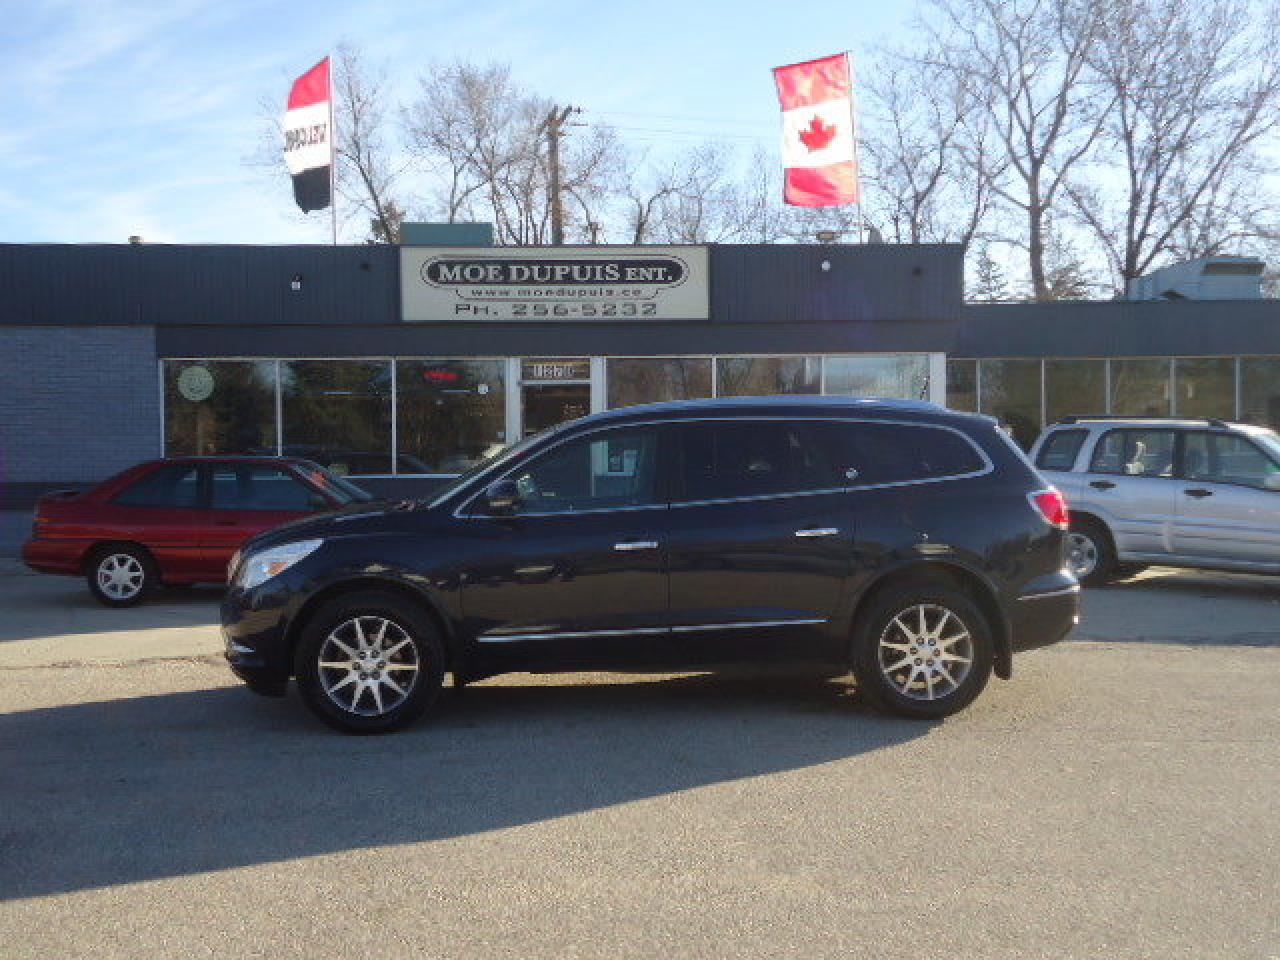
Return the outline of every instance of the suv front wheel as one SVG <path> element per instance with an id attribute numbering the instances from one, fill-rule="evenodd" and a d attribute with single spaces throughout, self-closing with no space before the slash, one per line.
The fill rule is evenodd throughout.
<path id="1" fill-rule="evenodd" d="M 965 594 L 946 582 L 919 581 L 892 588 L 875 598 L 855 628 L 851 663 L 857 684 L 871 704 L 886 711 L 914 718 L 934 719 L 950 715 L 969 705 L 983 690 L 992 671 L 993 649 L 990 626 L 976 604 Z"/>
<path id="2" fill-rule="evenodd" d="M 377 591 L 362 591 L 337 597 L 322 606 L 304 627 L 296 654 L 295 673 L 299 691 L 308 707 L 327 724 L 348 733 L 383 733 L 402 727 L 421 716 L 434 703 L 442 686 L 445 652 L 431 619 L 416 604 L 398 595 Z"/>

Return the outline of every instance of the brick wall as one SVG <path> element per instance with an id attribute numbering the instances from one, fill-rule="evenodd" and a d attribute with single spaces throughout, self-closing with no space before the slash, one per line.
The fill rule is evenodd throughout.
<path id="1" fill-rule="evenodd" d="M 154 327 L 0 326 L 0 496 L 6 501 L 23 501 L 34 488 L 92 483 L 133 464 L 160 455 L 160 408 Z"/>

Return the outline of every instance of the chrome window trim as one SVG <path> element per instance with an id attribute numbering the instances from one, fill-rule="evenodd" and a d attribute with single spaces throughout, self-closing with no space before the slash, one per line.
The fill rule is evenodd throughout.
<path id="1" fill-rule="evenodd" d="M 823 624 L 829 622 L 824 618 L 798 618 L 792 619 L 747 621 L 655 627 L 538 633 L 484 635 L 476 638 L 477 643 L 492 643 L 555 639 L 570 639 L 598 637 L 653 635 L 784 626 Z"/>
<path id="2" fill-rule="evenodd" d="M 983 449 L 963 431 L 949 425 L 899 419 L 831 416 L 721 415 L 715 416 L 653 419 L 606 425 L 561 438 L 540 452 L 539 457 L 568 441 L 610 430 L 675 423 L 762 421 L 773 422 L 814 422 L 882 424 L 948 431 L 961 437 L 982 460 L 983 469 L 938 477 L 802 491 L 793 491 L 733 498 L 693 501 L 676 501 L 660 504 L 620 507 L 594 508 L 590 510 L 521 513 L 513 515 L 519 517 L 574 516 L 587 514 L 687 507 L 767 500 L 783 498 L 857 492 L 977 478 L 994 472 L 994 465 Z M 483 492 L 483 488 L 462 494 L 462 502 L 451 512 L 455 519 L 506 519 L 480 513 L 464 513 Z M 485 485 L 507 478 L 520 467 L 515 467 L 492 479 L 487 475 L 477 476 L 475 483 Z"/>

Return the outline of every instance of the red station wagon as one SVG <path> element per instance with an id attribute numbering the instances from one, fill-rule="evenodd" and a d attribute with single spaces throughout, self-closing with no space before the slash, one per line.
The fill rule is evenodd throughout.
<path id="1" fill-rule="evenodd" d="M 266 457 L 188 457 L 150 461 L 129 469 L 84 492 L 64 491 L 45 495 L 37 505 L 32 536 L 23 547 L 23 561 L 34 571 L 85 576 L 93 596 L 107 606 L 126 606 L 138 603 L 155 584 L 223 583 L 231 556 L 247 538 L 301 516 L 372 499 L 362 489 L 305 459 Z"/>

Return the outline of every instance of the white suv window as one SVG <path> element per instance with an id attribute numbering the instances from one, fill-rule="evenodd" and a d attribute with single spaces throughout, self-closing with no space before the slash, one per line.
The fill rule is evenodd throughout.
<path id="1" fill-rule="evenodd" d="M 1088 432 L 1082 428 L 1054 431 L 1046 437 L 1036 457 L 1036 467 L 1053 471 L 1069 471 L 1073 468 L 1076 458 Z"/>
<path id="2" fill-rule="evenodd" d="M 1256 446 L 1247 439 L 1238 435 L 1199 431 L 1186 434 L 1183 462 L 1183 474 L 1186 479 L 1231 484 L 1267 489 L 1267 477 L 1280 472 L 1280 468 Z"/>
<path id="3" fill-rule="evenodd" d="M 1148 477 L 1172 477 L 1176 431 L 1164 429 L 1127 428 L 1108 431 L 1098 442 L 1094 450 L 1090 468 L 1092 473 Z"/>

